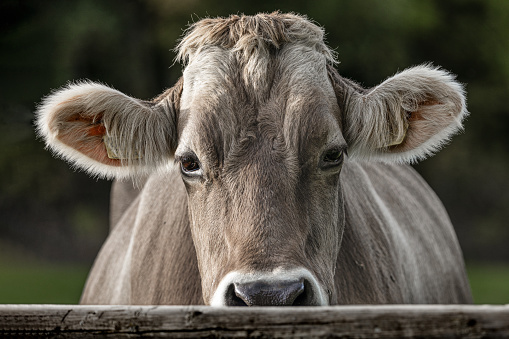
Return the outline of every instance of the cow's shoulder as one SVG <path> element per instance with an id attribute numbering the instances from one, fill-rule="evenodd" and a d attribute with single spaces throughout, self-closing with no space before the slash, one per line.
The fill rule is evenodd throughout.
<path id="1" fill-rule="evenodd" d="M 408 165 L 360 162 L 346 162 L 341 175 L 345 205 L 345 229 L 342 246 L 338 258 L 338 269 L 344 271 L 345 279 L 338 278 L 343 290 L 349 291 L 348 296 L 339 296 L 338 301 L 348 303 L 396 303 L 471 302 L 469 289 L 465 275 L 461 251 L 450 220 L 440 200 L 418 173 Z"/>
<path id="2" fill-rule="evenodd" d="M 422 221 L 423 218 L 432 218 L 433 223 L 443 225 L 447 229 L 450 222 L 448 215 L 441 201 L 422 177 L 410 165 L 391 164 L 376 162 L 346 162 L 341 175 L 341 180 L 347 207 L 352 213 L 365 214 L 375 213 L 395 221 L 404 221 L 411 224 L 417 220 Z"/>
<path id="3" fill-rule="evenodd" d="M 196 254 L 190 233 L 186 191 L 177 170 L 151 175 L 141 187 L 133 189 L 132 183 L 124 182 L 115 182 L 112 199 L 119 199 L 116 203 L 124 208 L 101 250 L 93 266 L 85 287 L 81 302 L 87 304 L 203 304 L 201 293 L 201 281 L 196 260 Z"/>

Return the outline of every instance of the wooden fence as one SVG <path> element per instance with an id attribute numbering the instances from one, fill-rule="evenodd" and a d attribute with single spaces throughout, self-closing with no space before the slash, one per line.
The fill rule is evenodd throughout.
<path id="1" fill-rule="evenodd" d="M 202 306 L 88 306 L 66 305 L 0 305 L 0 337 L 23 337 L 32 336 L 65 338 L 94 337 L 108 337 L 123 338 L 146 337 L 208 338 L 212 337 L 239 338 L 291 338 L 336 337 L 359 338 L 500 338 L 509 337 L 509 306 L 437 305 L 343 306 L 323 307 L 300 307 L 214 308 Z"/>

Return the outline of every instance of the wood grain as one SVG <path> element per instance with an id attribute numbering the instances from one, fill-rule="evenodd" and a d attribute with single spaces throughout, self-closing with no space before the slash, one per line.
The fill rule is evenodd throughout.
<path id="1" fill-rule="evenodd" d="M 202 306 L 88 306 L 66 305 L 0 305 L 0 337 L 17 337 L 36 336 L 66 338 L 95 337 L 106 337 L 125 338 L 148 337 L 199 338 L 207 337 L 236 338 L 248 337 L 253 338 L 332 338 L 337 337 L 360 338 L 496 338 L 509 337 L 509 306 L 437 305 L 342 306 L 322 307 L 292 307 L 214 308 Z"/>

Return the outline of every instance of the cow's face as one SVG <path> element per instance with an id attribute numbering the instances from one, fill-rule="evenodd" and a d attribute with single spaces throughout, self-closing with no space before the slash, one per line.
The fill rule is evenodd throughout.
<path id="1" fill-rule="evenodd" d="M 462 88 L 449 73 L 429 66 L 419 66 L 400 72 L 369 91 L 340 77 L 331 66 L 332 54 L 323 41 L 323 31 L 305 18 L 291 14 L 272 13 L 223 19 L 207 19 L 197 22 L 182 41 L 179 49 L 181 58 L 188 61 L 183 78 L 172 88 L 151 102 L 140 101 L 108 87 L 88 82 L 71 85 L 48 96 L 39 108 L 37 119 L 38 132 L 55 153 L 95 176 L 114 178 L 136 177 L 152 173 L 176 160 L 187 188 L 190 222 L 201 274 L 205 302 L 215 305 L 314 305 L 331 303 L 335 293 L 333 281 L 336 261 L 345 222 L 340 175 L 347 148 L 352 159 L 411 162 L 432 154 L 459 128 L 467 112 Z"/>
<path id="2" fill-rule="evenodd" d="M 185 70 L 179 122 L 179 138 L 175 158 L 180 167 L 183 180 L 187 188 L 192 232 L 197 253 L 205 302 L 217 305 L 313 305 L 328 304 L 333 290 L 333 275 L 344 223 L 342 196 L 340 186 L 340 173 L 346 150 L 346 144 L 339 127 L 339 107 L 331 84 L 328 78 L 325 57 L 309 47 L 286 45 L 260 74 L 242 75 L 249 72 L 236 61 L 234 53 L 216 48 L 211 48 L 194 57 Z"/>

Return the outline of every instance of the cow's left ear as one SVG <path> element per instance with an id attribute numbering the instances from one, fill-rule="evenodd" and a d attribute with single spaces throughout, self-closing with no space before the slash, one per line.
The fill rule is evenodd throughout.
<path id="1" fill-rule="evenodd" d="M 329 67 L 329 73 L 342 113 L 343 134 L 348 144 L 351 158 L 364 159 L 374 159 L 389 162 L 415 162 L 435 153 L 446 143 L 453 134 L 462 129 L 462 120 L 468 115 L 463 87 L 455 79 L 452 75 L 440 69 L 424 65 L 405 70 L 388 79 L 374 88 L 366 90 L 350 81 L 340 77 L 336 71 Z"/>
<path id="2" fill-rule="evenodd" d="M 176 124 L 183 81 L 179 80 L 176 85 L 152 101 L 144 101 L 133 98 L 109 87 L 97 83 L 85 82 L 70 85 L 53 93 L 44 99 L 37 112 L 37 133 L 45 140 L 47 147 L 59 156 L 70 162 L 75 167 L 83 169 L 93 176 L 109 178 L 122 178 L 148 174 L 169 160 L 175 151 L 177 135 Z"/>

